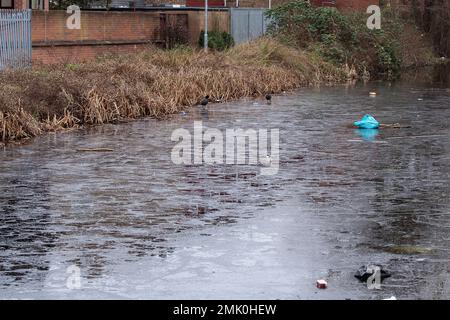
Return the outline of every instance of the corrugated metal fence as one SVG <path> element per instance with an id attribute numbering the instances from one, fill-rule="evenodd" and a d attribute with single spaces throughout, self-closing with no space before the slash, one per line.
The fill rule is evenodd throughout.
<path id="1" fill-rule="evenodd" d="M 240 43 L 249 41 L 254 39 L 260 37 L 266 33 L 267 26 L 269 21 L 264 15 L 265 9 L 247 8 L 230 8 L 231 28 L 231 33 L 236 43 Z"/>
<path id="2" fill-rule="evenodd" d="M 31 66 L 31 10 L 18 10 L 0 9 L 0 70 L 8 67 L 15 68 L 23 68 Z"/>

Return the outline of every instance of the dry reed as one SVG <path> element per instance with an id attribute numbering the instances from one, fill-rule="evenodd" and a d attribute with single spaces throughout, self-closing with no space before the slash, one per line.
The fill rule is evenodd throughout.
<path id="1" fill-rule="evenodd" d="M 182 48 L 167 51 L 152 47 L 135 55 L 103 57 L 92 62 L 81 64 L 65 64 L 38 67 L 28 71 L 5 71 L 0 74 L 0 85 L 3 89 L 0 93 L 0 137 L 3 142 L 32 137 L 46 132 L 70 128 L 80 125 L 109 123 L 146 116 L 161 118 L 178 112 L 197 103 L 202 97 L 208 94 L 212 99 L 224 101 L 237 99 L 246 96 L 259 96 L 271 91 L 275 93 L 303 86 L 347 81 L 348 76 L 344 68 L 339 69 L 321 61 L 310 54 L 286 47 L 272 39 L 266 38 L 236 47 L 222 53 L 211 53 L 207 54 L 188 48 Z"/>

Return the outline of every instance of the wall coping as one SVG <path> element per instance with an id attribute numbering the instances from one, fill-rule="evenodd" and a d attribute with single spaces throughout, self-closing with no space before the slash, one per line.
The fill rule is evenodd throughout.
<path id="1" fill-rule="evenodd" d="M 84 40 L 80 41 L 36 41 L 32 43 L 32 47 L 45 47 L 68 46 L 87 46 L 110 45 L 122 45 L 131 44 L 129 45 L 136 44 L 153 44 L 164 43 L 164 40 L 110 40 L 112 41 L 106 40 Z"/>
<path id="2" fill-rule="evenodd" d="M 102 9 L 81 9 L 81 11 L 86 13 L 93 12 L 116 13 L 127 12 L 125 13 L 142 12 L 160 12 L 162 13 L 166 11 L 204 11 L 204 8 L 200 7 L 182 7 L 178 8 L 168 7 L 153 7 L 149 8 L 135 8 L 137 9 L 126 8 Z M 66 14 L 66 10 L 51 10 L 47 11 L 39 10 L 33 10 L 33 14 L 35 13 L 46 14 L 50 14 L 53 12 L 58 12 Z M 231 9 L 227 7 L 213 7 L 208 9 L 208 11 L 228 11 Z M 251 7 L 246 9 L 252 9 Z"/>

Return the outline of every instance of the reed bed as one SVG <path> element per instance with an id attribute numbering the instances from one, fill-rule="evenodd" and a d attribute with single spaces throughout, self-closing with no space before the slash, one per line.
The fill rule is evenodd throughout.
<path id="1" fill-rule="evenodd" d="M 40 66 L 27 71 L 5 71 L 0 73 L 0 139 L 4 142 L 29 138 L 47 132 L 67 129 L 83 125 L 110 123 L 147 116 L 158 118 L 163 118 L 197 104 L 203 96 L 209 95 L 212 100 L 228 101 L 247 96 L 258 96 L 271 92 L 276 93 L 302 86 L 339 83 L 348 80 L 349 72 L 344 68 L 337 68 L 321 61 L 310 54 L 284 46 L 272 39 L 266 38 L 235 47 L 223 53 L 213 52 L 208 54 L 189 48 L 180 48 L 167 51 L 153 47 L 134 55 L 112 56 L 105 56 L 92 62 L 80 64 L 63 64 L 48 66 Z"/>

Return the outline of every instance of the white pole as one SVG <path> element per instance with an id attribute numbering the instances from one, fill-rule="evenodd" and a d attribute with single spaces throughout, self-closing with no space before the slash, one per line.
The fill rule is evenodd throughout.
<path id="1" fill-rule="evenodd" d="M 205 0 L 205 24 L 204 41 L 204 49 L 206 53 L 208 50 L 208 0 Z"/>
<path id="2" fill-rule="evenodd" d="M 272 3 L 272 2 L 273 1 L 269 0 L 269 9 L 271 9 Z"/>

